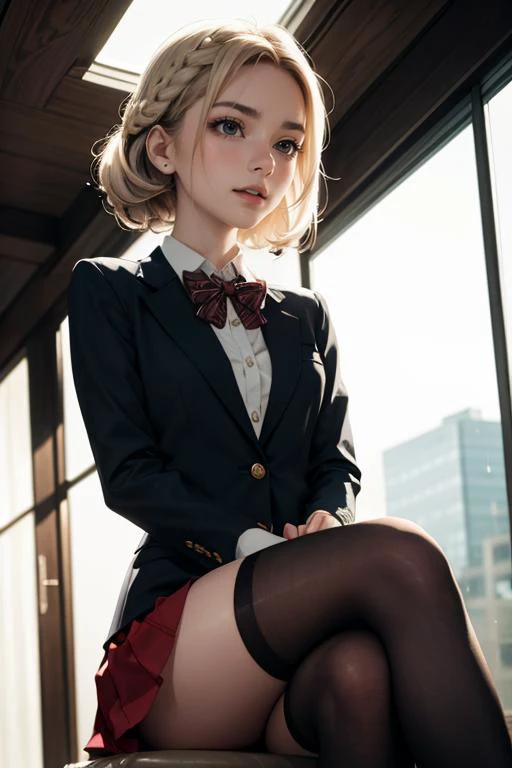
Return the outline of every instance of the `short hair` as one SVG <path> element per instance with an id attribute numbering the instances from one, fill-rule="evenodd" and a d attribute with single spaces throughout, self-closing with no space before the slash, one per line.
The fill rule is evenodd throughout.
<path id="1" fill-rule="evenodd" d="M 295 176 L 285 196 L 278 206 L 253 228 L 239 231 L 239 240 L 254 248 L 270 247 L 273 251 L 301 243 L 302 249 L 314 244 L 318 219 L 319 185 L 322 172 L 321 157 L 327 125 L 326 114 L 320 80 L 299 44 L 287 30 L 277 25 L 257 27 L 247 22 L 231 22 L 218 26 L 207 24 L 185 28 L 165 42 L 154 55 L 122 111 L 121 122 L 102 141 L 93 164 L 93 173 L 106 197 L 106 206 L 122 227 L 142 231 L 151 230 L 157 232 L 171 229 L 175 217 L 176 193 L 173 177 L 162 173 L 149 161 L 146 148 L 146 137 L 153 126 L 160 125 L 171 135 L 177 134 L 186 111 L 204 96 L 204 105 L 200 119 L 196 147 L 199 143 L 210 110 L 219 94 L 244 66 L 262 61 L 273 63 L 290 74 L 300 87 L 305 103 L 306 117 L 305 134 L 302 150 L 298 155 Z"/>

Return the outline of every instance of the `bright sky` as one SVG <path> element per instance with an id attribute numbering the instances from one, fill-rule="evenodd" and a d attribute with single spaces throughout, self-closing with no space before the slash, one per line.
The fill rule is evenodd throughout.
<path id="1" fill-rule="evenodd" d="M 249 20 L 260 25 L 277 23 L 290 4 L 289 0 L 217 0 L 213 3 L 207 0 L 199 0 L 178 3 L 167 0 L 133 0 L 127 11 L 116 29 L 96 58 L 96 62 L 140 74 L 155 50 L 171 35 L 183 26 L 203 21 Z"/>

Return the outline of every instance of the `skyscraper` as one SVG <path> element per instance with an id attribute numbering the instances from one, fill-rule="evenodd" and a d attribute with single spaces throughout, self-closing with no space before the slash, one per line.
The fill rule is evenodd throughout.
<path id="1" fill-rule="evenodd" d="M 482 420 L 480 411 L 468 409 L 445 418 L 439 427 L 384 451 L 384 469 L 388 515 L 406 518 L 418 523 L 441 545 L 456 575 L 467 609 L 495 681 L 499 688 L 503 707 L 512 710 L 512 596 L 509 524 L 500 423 Z"/>
<path id="2" fill-rule="evenodd" d="M 500 422 L 482 420 L 480 411 L 468 409 L 444 418 L 439 427 L 384 451 L 384 467 L 387 514 L 408 519 L 418 523 L 440 543 L 457 576 L 466 568 L 482 564 L 484 539 L 508 533 L 508 513 Z"/>

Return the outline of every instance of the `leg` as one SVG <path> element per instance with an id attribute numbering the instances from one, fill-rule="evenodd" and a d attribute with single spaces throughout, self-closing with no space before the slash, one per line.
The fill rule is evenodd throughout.
<path id="1" fill-rule="evenodd" d="M 311 755 L 320 752 L 322 766 L 374 768 L 413 768 L 413 761 L 398 731 L 393 711 L 389 665 L 382 645 L 372 633 L 360 630 L 336 635 L 315 648 L 298 667 L 285 691 L 276 704 L 266 727 L 266 743 L 269 751 L 284 754 Z"/>
<path id="2" fill-rule="evenodd" d="M 141 734 L 153 748 L 239 749 L 249 746 L 259 738 L 272 707 L 284 688 L 285 683 L 272 677 L 254 661 L 240 638 L 234 619 L 233 598 L 234 584 L 241 560 L 220 567 L 201 578 L 193 585 L 188 595 L 172 653 L 162 675 L 163 683 L 149 714 L 140 726 Z"/>
<path id="3" fill-rule="evenodd" d="M 322 531 L 271 547 L 244 559 L 238 573 L 235 591 L 236 623 L 248 649 L 261 666 L 277 679 L 290 680 L 296 667 L 317 645 L 337 633 L 365 626 L 380 639 L 389 661 L 394 701 L 400 724 L 417 763 L 425 768 L 449 765 L 453 768 L 473 768 L 492 764 L 494 768 L 511 768 L 511 746 L 503 715 L 485 666 L 481 662 L 456 583 L 440 549 L 414 525 L 401 520 L 386 519 Z"/>

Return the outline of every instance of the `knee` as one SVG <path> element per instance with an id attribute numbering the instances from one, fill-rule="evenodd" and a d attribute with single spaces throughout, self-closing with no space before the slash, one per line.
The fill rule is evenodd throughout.
<path id="1" fill-rule="evenodd" d="M 302 747 L 314 753 L 318 752 L 321 733 L 334 733 L 341 729 L 355 729 L 359 732 L 362 725 L 368 731 L 368 725 L 377 725 L 388 720 L 391 697 L 390 673 L 385 650 L 374 634 L 364 631 L 347 631 L 330 638 L 318 646 L 303 660 L 293 676 L 285 693 L 284 700 L 285 719 L 290 733 Z"/>
<path id="2" fill-rule="evenodd" d="M 349 631 L 335 637 L 325 644 L 318 670 L 322 693 L 318 711 L 319 716 L 323 717 L 334 711 L 355 717 L 359 715 L 367 715 L 375 708 L 381 709 L 383 704 L 387 707 L 390 695 L 390 673 L 387 658 L 383 647 L 375 635 L 365 631 Z"/>
<path id="3" fill-rule="evenodd" d="M 402 595 L 414 596 L 418 600 L 437 598 L 440 594 L 459 594 L 456 585 L 451 568 L 442 550 L 436 541 L 418 525 L 411 521 L 389 517 L 380 521 L 382 535 L 381 545 L 378 549 L 376 566 L 374 573 L 376 578 L 389 586 L 395 596 Z"/>

